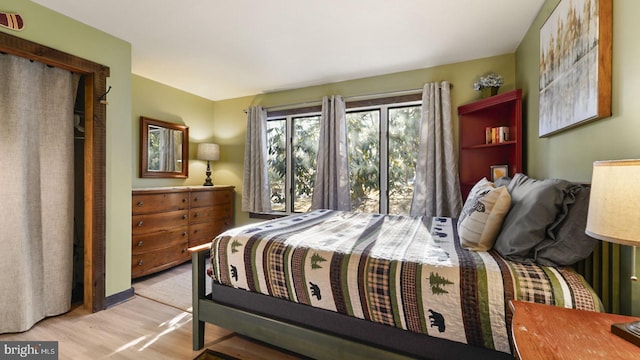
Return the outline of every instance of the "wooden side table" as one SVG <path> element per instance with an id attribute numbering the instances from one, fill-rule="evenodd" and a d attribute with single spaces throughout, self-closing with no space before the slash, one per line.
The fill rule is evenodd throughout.
<path id="1" fill-rule="evenodd" d="M 610 332 L 611 324 L 639 320 L 636 318 L 627 316 L 570 309 L 533 303 L 517 301 L 511 301 L 510 306 L 514 314 L 512 322 L 512 332 L 516 357 L 522 360 L 535 359 L 640 359 L 640 348 Z"/>

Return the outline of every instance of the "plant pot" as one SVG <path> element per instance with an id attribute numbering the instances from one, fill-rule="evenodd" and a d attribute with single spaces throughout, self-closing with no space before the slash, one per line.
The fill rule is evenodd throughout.
<path id="1" fill-rule="evenodd" d="M 491 96 L 497 95 L 499 88 L 500 87 L 486 87 L 481 89 L 482 95 L 483 98 L 487 98 Z"/>

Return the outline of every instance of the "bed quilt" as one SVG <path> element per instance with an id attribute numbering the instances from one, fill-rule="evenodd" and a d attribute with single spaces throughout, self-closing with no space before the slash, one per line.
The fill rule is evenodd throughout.
<path id="1" fill-rule="evenodd" d="M 221 284 L 264 294 L 415 332 L 510 353 L 509 329 L 511 318 L 508 302 L 513 299 L 601 312 L 601 302 L 582 277 L 569 268 L 556 268 L 508 262 L 494 252 L 472 252 L 461 248 L 457 236 L 455 219 L 439 217 L 431 219 L 429 228 L 421 218 L 401 216 L 322 210 L 315 211 L 228 230 L 212 240 L 211 271 L 213 278 Z"/>

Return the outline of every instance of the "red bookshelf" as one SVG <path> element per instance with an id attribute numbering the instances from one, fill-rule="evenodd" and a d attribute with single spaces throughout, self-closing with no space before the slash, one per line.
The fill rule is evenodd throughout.
<path id="1" fill-rule="evenodd" d="M 491 166 L 500 165 L 508 165 L 509 177 L 518 172 L 523 172 L 522 165 L 522 92 L 520 88 L 467 104 L 458 107 L 459 127 L 459 168 L 461 189 L 464 200 L 475 183 L 484 177 L 491 180 Z M 486 144 L 486 128 L 495 128 L 505 126 L 509 128 L 509 139 L 503 142 Z"/>

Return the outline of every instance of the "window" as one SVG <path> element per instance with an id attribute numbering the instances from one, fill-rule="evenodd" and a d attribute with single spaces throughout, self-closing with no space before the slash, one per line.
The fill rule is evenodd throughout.
<path id="1" fill-rule="evenodd" d="M 350 107 L 347 103 L 347 132 L 349 147 L 349 162 L 351 189 L 352 211 L 409 214 L 410 206 L 413 194 L 413 184 L 418 151 L 419 127 L 421 116 L 421 105 L 419 100 L 407 102 Z M 270 116 L 267 123 L 268 169 L 271 192 L 271 203 L 273 211 L 292 212 L 304 212 L 310 209 L 315 178 L 320 116 L 319 111 L 278 116 Z"/>
<path id="2" fill-rule="evenodd" d="M 273 211 L 293 212 L 305 212 L 310 209 L 315 178 L 317 153 L 319 137 L 319 114 L 309 114 L 302 116 L 287 116 L 283 118 L 267 119 L 268 166 L 268 172 L 271 194 L 271 205 Z M 286 161 L 290 158 L 294 161 Z"/>
<path id="3" fill-rule="evenodd" d="M 349 159 L 352 211 L 374 212 L 409 215 L 413 192 L 413 184 L 418 151 L 419 130 L 421 115 L 421 106 L 417 103 L 389 106 L 385 105 L 372 108 L 347 110 L 347 128 L 349 147 Z"/>

